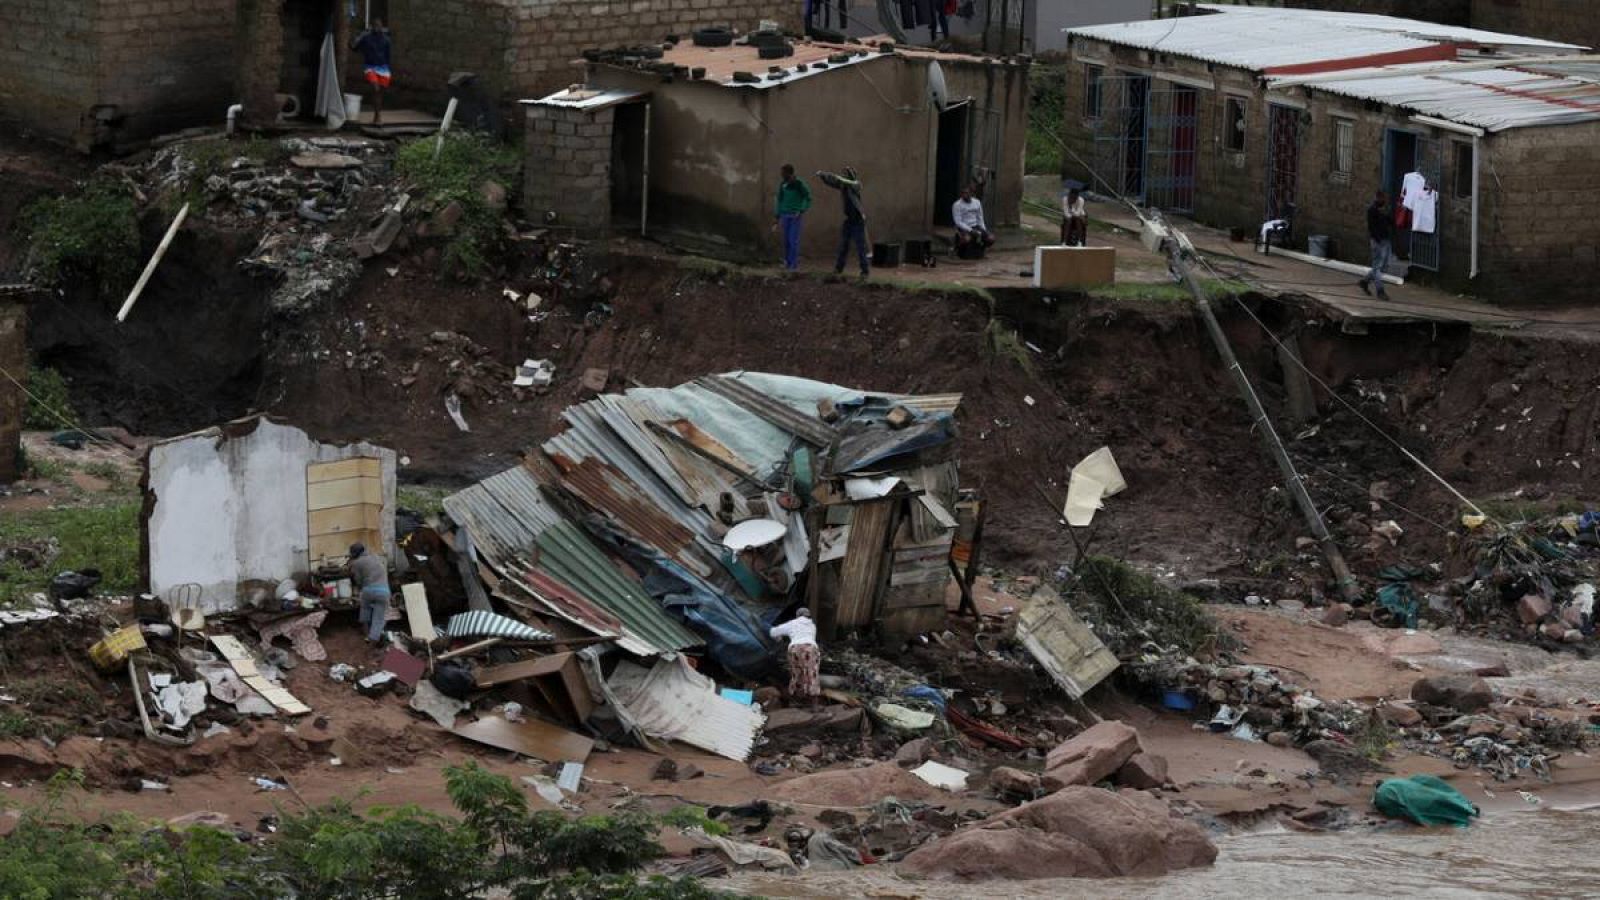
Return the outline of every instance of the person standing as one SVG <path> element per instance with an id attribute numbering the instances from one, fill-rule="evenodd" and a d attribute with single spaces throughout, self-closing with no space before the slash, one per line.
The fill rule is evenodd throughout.
<path id="1" fill-rule="evenodd" d="M 793 164 L 784 164 L 780 169 L 781 178 L 776 197 L 774 230 L 780 230 L 783 243 L 785 268 L 790 271 L 798 270 L 802 217 L 811 206 L 812 198 L 809 187 L 796 176 Z"/>
<path id="2" fill-rule="evenodd" d="M 930 44 L 938 44 L 941 28 L 947 41 L 950 37 L 948 16 L 950 11 L 947 7 L 946 0 L 922 0 L 923 13 L 928 19 L 928 24 L 930 31 Z"/>
<path id="3" fill-rule="evenodd" d="M 1388 207 L 1388 196 L 1380 189 L 1367 209 L 1367 221 L 1371 259 L 1371 270 L 1358 284 L 1365 294 L 1371 295 L 1375 286 L 1377 299 L 1388 300 L 1383 275 L 1392 255 L 1393 220 Z"/>
<path id="4" fill-rule="evenodd" d="M 349 548 L 350 561 L 349 568 L 351 577 L 359 595 L 359 623 L 367 627 L 367 641 L 375 645 L 381 640 L 389 609 L 391 594 L 388 578 L 388 567 L 383 559 L 368 553 L 363 543 L 354 543 Z"/>
<path id="5" fill-rule="evenodd" d="M 789 693 L 791 701 L 805 699 L 815 707 L 820 696 L 819 674 L 821 654 L 816 639 L 816 626 L 807 608 L 801 607 L 789 622 L 774 627 L 769 630 L 771 638 L 789 638 L 787 655 L 790 672 Z"/>
<path id="6" fill-rule="evenodd" d="M 364 69 L 364 78 L 373 87 L 374 125 L 381 124 L 384 93 L 392 84 L 391 61 L 392 41 L 382 19 L 374 19 L 368 29 L 362 32 L 352 43 L 352 47 L 362 55 Z"/>
<path id="7" fill-rule="evenodd" d="M 843 207 L 844 217 L 836 260 L 835 274 L 843 274 L 851 243 L 856 245 L 861 278 L 869 277 L 869 253 L 867 239 L 865 217 L 861 204 L 861 183 L 855 169 L 846 165 L 841 175 L 818 170 L 816 176 L 825 184 L 839 191 Z"/>
<path id="8" fill-rule="evenodd" d="M 962 258 L 980 258 L 986 248 L 994 244 L 994 238 L 986 227 L 982 202 L 975 197 L 973 188 L 970 184 L 962 188 L 959 199 L 952 205 L 952 217 L 956 233 L 956 254 Z"/>
<path id="9" fill-rule="evenodd" d="M 1087 219 L 1085 202 L 1080 189 L 1073 186 L 1062 200 L 1063 217 L 1061 229 L 1061 243 L 1066 246 L 1082 246 L 1086 245 Z"/>

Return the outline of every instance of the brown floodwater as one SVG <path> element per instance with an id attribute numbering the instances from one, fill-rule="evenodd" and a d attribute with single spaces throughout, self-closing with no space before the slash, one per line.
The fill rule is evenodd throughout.
<path id="1" fill-rule="evenodd" d="M 1493 814 L 1467 828 L 1368 830 L 1308 834 L 1275 830 L 1218 837 L 1219 857 L 1213 867 L 1146 879 L 1050 879 L 1020 882 L 944 883 L 898 877 L 887 868 L 873 867 L 845 873 L 817 873 L 792 877 L 747 874 L 716 885 L 773 898 L 926 898 L 930 900 L 996 900 L 1050 898 L 1270 898 L 1304 900 L 1317 897 L 1538 898 L 1600 896 L 1600 807 L 1579 809 L 1541 809 Z"/>

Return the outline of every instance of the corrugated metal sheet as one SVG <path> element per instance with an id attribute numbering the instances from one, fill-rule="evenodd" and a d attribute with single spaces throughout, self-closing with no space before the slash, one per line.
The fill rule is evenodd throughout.
<path id="1" fill-rule="evenodd" d="M 620 104 L 644 100 L 649 97 L 646 93 L 612 89 L 598 89 L 582 88 L 575 90 L 567 88 L 537 100 L 521 100 L 522 105 L 548 106 L 596 111 Z"/>
<path id="2" fill-rule="evenodd" d="M 744 518 L 748 513 L 744 497 L 734 482 L 734 476 L 676 443 L 650 430 L 650 423 L 661 423 L 668 418 L 649 402 L 618 395 L 613 398 L 616 409 L 627 416 L 640 432 L 648 437 L 660 460 L 672 471 L 685 487 L 690 499 L 686 501 L 713 514 L 719 509 L 724 495 L 733 498 L 735 518 Z"/>
<path id="3" fill-rule="evenodd" d="M 560 513 L 540 494 L 538 484 L 527 470 L 519 466 L 497 474 L 444 498 L 442 505 L 456 523 L 467 527 L 478 550 L 491 560 L 507 560 L 531 548 L 538 533 L 563 519 Z"/>
<path id="4" fill-rule="evenodd" d="M 669 516 L 662 506 L 654 503 L 617 469 L 597 458 L 576 460 L 558 453 L 546 456 L 552 466 L 538 474 L 562 486 L 594 510 L 610 517 L 634 536 L 679 562 L 694 541 L 693 533 Z"/>
<path id="5" fill-rule="evenodd" d="M 1188 57 L 1258 72 L 1270 68 L 1425 49 L 1447 43 L 1477 44 L 1548 51 L 1581 49 L 1574 45 L 1394 17 L 1313 10 L 1205 5 L 1213 14 L 1066 29 L 1073 36 Z"/>
<path id="6" fill-rule="evenodd" d="M 690 668 L 682 657 L 658 660 L 649 670 L 626 661 L 620 662 L 607 682 L 607 694 L 624 709 L 623 717 L 652 738 L 680 741 L 738 761 L 747 760 L 765 718 L 759 707 L 736 702 L 719 695 L 714 682 Z"/>
<path id="7" fill-rule="evenodd" d="M 829 446 L 838 436 L 837 431 L 825 423 L 813 413 L 809 416 L 792 406 L 775 399 L 742 381 L 724 376 L 708 376 L 696 380 L 695 384 L 730 400 L 771 424 L 820 448 Z"/>
<path id="8" fill-rule="evenodd" d="M 539 568 L 557 580 L 602 605 L 621 620 L 625 637 L 657 652 L 682 649 L 699 645 L 703 642 L 682 624 L 668 616 L 634 579 L 623 574 L 615 563 L 601 552 L 581 529 L 567 521 L 546 530 L 538 538 Z"/>
<path id="9" fill-rule="evenodd" d="M 1495 132 L 1512 128 L 1568 124 L 1600 119 L 1600 84 L 1584 79 L 1568 78 L 1515 68 L 1508 62 L 1506 68 L 1484 69 L 1468 64 L 1453 72 L 1448 65 L 1428 64 L 1351 70 L 1346 78 L 1302 79 L 1308 89 L 1391 105 L 1410 111 Z M 1560 72 L 1560 65 L 1539 67 L 1546 72 Z"/>

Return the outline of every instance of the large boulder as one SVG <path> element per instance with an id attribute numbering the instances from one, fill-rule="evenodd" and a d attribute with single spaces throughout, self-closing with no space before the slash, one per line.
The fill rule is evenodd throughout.
<path id="1" fill-rule="evenodd" d="M 908 874 L 949 877 L 966 880 L 1080 877 L 1159 876 L 1179 869 L 1212 864 L 1218 852 L 1201 828 L 1175 814 L 1165 802 L 1146 792 L 1125 790 L 1117 792 L 1082 786 L 1072 786 L 987 820 L 984 824 L 926 844 L 908 856 L 900 868 Z"/>
<path id="2" fill-rule="evenodd" d="M 1493 689 L 1481 678 L 1470 675 L 1440 675 L 1420 679 L 1411 686 L 1411 697 L 1414 701 L 1448 708 L 1464 713 L 1472 713 L 1487 708 L 1494 700 Z"/>
<path id="3" fill-rule="evenodd" d="M 1111 721 L 1097 724 L 1050 751 L 1046 763 L 1046 779 L 1062 786 L 1095 784 L 1111 776 L 1131 757 L 1140 750 L 1139 735 L 1135 729 L 1121 722 Z"/>
<path id="4" fill-rule="evenodd" d="M 1130 757 L 1115 773 L 1114 780 L 1119 786 L 1142 790 L 1155 790 L 1165 786 L 1170 782 L 1167 760 L 1163 757 L 1140 750 Z"/>

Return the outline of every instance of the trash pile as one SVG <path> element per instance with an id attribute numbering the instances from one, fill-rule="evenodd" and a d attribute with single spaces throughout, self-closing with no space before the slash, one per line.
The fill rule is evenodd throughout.
<path id="1" fill-rule="evenodd" d="M 1344 741 L 1357 728 L 1364 711 L 1352 704 L 1327 701 L 1282 679 L 1275 669 L 1265 666 L 1198 662 L 1191 658 L 1179 660 L 1151 655 L 1125 665 L 1124 672 L 1136 680 L 1153 688 L 1166 709 L 1195 714 L 1211 731 L 1228 733 L 1235 738 L 1248 741 L 1266 741 L 1280 746 L 1301 745 L 1317 740 Z"/>
<path id="2" fill-rule="evenodd" d="M 1582 644 L 1594 639 L 1596 585 L 1600 583 L 1600 511 L 1570 514 L 1534 522 L 1501 525 L 1487 524 L 1478 516 L 1463 517 L 1470 530 L 1466 546 L 1474 567 L 1473 574 L 1452 584 L 1457 614 L 1465 623 L 1496 626 L 1516 635 L 1542 643 Z"/>

